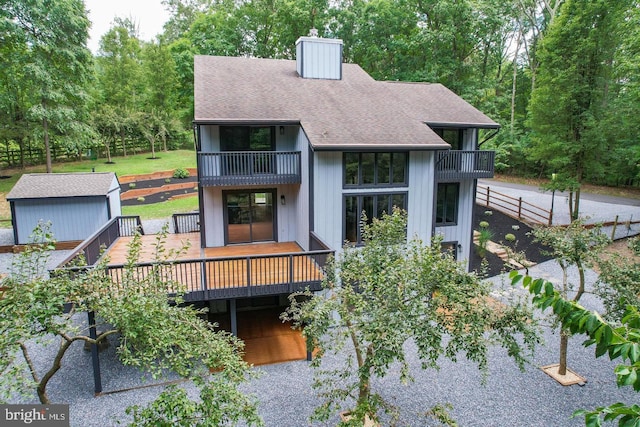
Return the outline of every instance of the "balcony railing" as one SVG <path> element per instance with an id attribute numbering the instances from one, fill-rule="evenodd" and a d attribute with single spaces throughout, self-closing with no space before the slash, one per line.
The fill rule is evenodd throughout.
<path id="1" fill-rule="evenodd" d="M 272 255 L 256 255 L 237 257 L 227 257 L 181 260 L 166 264 L 150 263 L 139 263 L 128 273 L 133 282 L 155 274 L 165 281 L 170 281 L 182 285 L 185 301 L 205 301 L 209 300 L 274 295 L 306 290 L 319 291 L 325 274 L 324 267 L 329 257 L 334 251 L 326 250 Z M 123 284 L 125 265 L 108 265 L 107 274 L 117 287 Z"/>
<path id="2" fill-rule="evenodd" d="M 185 301 L 197 301 L 283 294 L 308 289 L 312 291 L 320 290 L 328 259 L 335 253 L 312 232 L 312 250 L 304 252 L 296 252 L 277 254 L 258 254 L 238 256 L 180 259 L 168 263 L 158 262 L 139 262 L 127 272 L 125 264 L 111 264 L 104 266 L 106 275 L 112 280 L 114 290 L 126 284 L 129 285 L 155 274 L 162 280 L 176 284 L 175 291 L 183 291 Z M 49 272 L 53 275 L 68 274 L 72 275 L 81 274 L 88 269 L 94 268 L 99 258 L 119 237 L 133 234 L 136 229 L 141 230 L 138 217 L 119 217 L 112 220 L 85 242 L 76 248 L 72 254 L 56 268 Z M 177 219 L 179 228 L 183 228 L 188 231 L 197 224 L 197 214 L 190 214 Z M 73 260 L 82 255 L 87 260 L 87 266 L 73 266 Z"/>
<path id="3" fill-rule="evenodd" d="M 200 185 L 206 186 L 285 184 L 292 184 L 301 183 L 301 163 L 300 152 L 287 152 L 262 151 L 258 152 L 234 152 L 198 153 L 198 166 Z"/>
<path id="4" fill-rule="evenodd" d="M 436 176 L 439 181 L 450 181 L 464 179 L 492 178 L 494 175 L 495 151 L 465 151 L 451 150 L 449 151 L 438 151 L 436 157 Z"/>

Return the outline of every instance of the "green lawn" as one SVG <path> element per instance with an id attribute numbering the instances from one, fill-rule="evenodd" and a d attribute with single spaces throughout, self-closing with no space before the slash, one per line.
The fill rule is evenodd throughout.
<path id="1" fill-rule="evenodd" d="M 117 176 L 135 175 L 161 171 L 174 170 L 178 168 L 196 168 L 196 153 L 192 150 L 177 150 L 168 152 L 156 151 L 156 159 L 149 159 L 151 153 L 146 153 L 121 157 L 112 157 L 113 163 L 107 164 L 106 159 L 90 160 L 85 160 L 74 162 L 56 163 L 52 166 L 54 173 L 71 172 L 115 172 Z M 47 170 L 44 164 L 37 166 L 32 166 L 22 169 L 5 169 L 0 171 L 0 175 L 8 177 L 0 179 L 0 229 L 8 224 L 1 221 L 10 219 L 10 209 L 5 197 L 23 173 L 43 173 Z M 123 214 L 130 215 L 140 215 L 144 218 L 160 218 L 169 216 L 175 212 L 188 212 L 197 208 L 197 197 L 186 199 L 191 201 L 176 200 L 175 211 L 169 212 L 174 206 L 167 202 L 159 203 L 162 207 L 153 208 L 147 207 L 152 205 L 141 206 L 128 209 L 123 208 Z M 136 213 L 139 208 L 142 213 Z"/>
<path id="2" fill-rule="evenodd" d="M 174 213 L 186 213 L 196 211 L 198 210 L 198 198 L 196 194 L 192 197 L 188 197 L 156 203 L 139 205 L 127 206 L 122 206 L 122 214 L 126 216 L 131 215 L 135 215 L 140 216 L 143 220 L 148 219 L 169 218 Z"/>

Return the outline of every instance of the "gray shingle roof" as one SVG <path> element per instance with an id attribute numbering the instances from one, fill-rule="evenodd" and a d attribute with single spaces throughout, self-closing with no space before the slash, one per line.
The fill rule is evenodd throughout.
<path id="1" fill-rule="evenodd" d="M 343 64 L 343 80 L 302 79 L 297 75 L 295 61 L 236 57 L 196 56 L 194 61 L 195 123 L 297 123 L 301 124 L 312 146 L 317 149 L 350 146 L 365 147 L 392 146 L 397 148 L 434 149 L 450 147 L 424 124 L 438 123 L 463 124 L 476 127 L 498 127 L 496 123 L 442 85 L 380 82 L 375 81 L 356 64 Z"/>
<path id="2" fill-rule="evenodd" d="M 22 175 L 11 191 L 7 194 L 7 200 L 24 199 L 49 198 L 72 197 L 99 196 L 104 196 L 108 194 L 116 178 L 114 172 L 102 172 L 100 173 L 56 173 L 48 174 L 44 173 L 28 174 Z"/>

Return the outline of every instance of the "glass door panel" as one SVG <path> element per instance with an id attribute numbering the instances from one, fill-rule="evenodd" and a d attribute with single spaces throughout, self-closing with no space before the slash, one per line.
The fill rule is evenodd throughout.
<path id="1" fill-rule="evenodd" d="M 274 212 L 273 207 L 274 191 L 266 192 L 233 192 L 225 194 L 227 238 L 227 243 L 231 244 L 236 243 L 249 243 L 259 241 L 269 241 L 274 240 Z"/>

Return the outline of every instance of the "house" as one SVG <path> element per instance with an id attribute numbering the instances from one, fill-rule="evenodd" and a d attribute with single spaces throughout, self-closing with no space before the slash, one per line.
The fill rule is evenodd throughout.
<path id="1" fill-rule="evenodd" d="M 477 179 L 493 177 L 494 152 L 477 150 L 480 130 L 496 130 L 499 125 L 441 84 L 383 82 L 374 80 L 357 65 L 342 63 L 342 41 L 315 37 L 301 37 L 296 43 L 296 61 L 238 57 L 196 56 L 194 65 L 195 103 L 194 127 L 197 151 L 200 245 L 205 250 L 251 246 L 255 252 L 272 248 L 265 243 L 293 243 L 302 254 L 311 256 L 319 249 L 339 251 L 346 240 L 358 244 L 362 239 L 359 224 L 362 211 L 371 219 L 397 206 L 408 211 L 408 234 L 428 241 L 435 235 L 443 235 L 443 249 L 452 250 L 457 259 L 467 265 L 473 245 L 472 215 Z M 258 299 L 255 293 L 245 293 L 242 300 L 237 294 L 218 295 L 210 305 L 213 311 L 230 312 L 232 332 L 239 304 L 251 307 Z M 267 293 L 283 299 L 293 288 L 272 288 Z M 312 289 L 319 290 L 319 282 L 308 281 Z"/>
<path id="2" fill-rule="evenodd" d="M 38 173 L 22 175 L 7 196 L 11 210 L 14 239 L 15 244 L 26 244 L 39 221 L 50 221 L 54 238 L 59 242 L 82 241 L 103 227 L 110 219 L 121 215 L 120 186 L 116 175 L 110 171 L 106 173 L 56 173 L 52 174 Z"/>
<path id="3" fill-rule="evenodd" d="M 442 85 L 375 81 L 357 65 L 342 63 L 342 41 L 302 36 L 297 43 L 296 61 L 234 57 L 195 56 L 195 120 L 200 206 L 201 246 L 205 248 L 270 241 L 295 242 L 305 251 L 314 250 L 314 236 L 332 250 L 340 250 L 345 240 L 358 244 L 361 239 L 358 223 L 363 210 L 370 219 L 397 206 L 408 210 L 408 234 L 428 241 L 436 234 L 442 235 L 445 247 L 453 249 L 458 260 L 467 263 L 472 249 L 472 210 L 475 198 L 476 179 L 493 177 L 494 152 L 478 151 L 479 130 L 499 128 L 496 123 Z"/>

